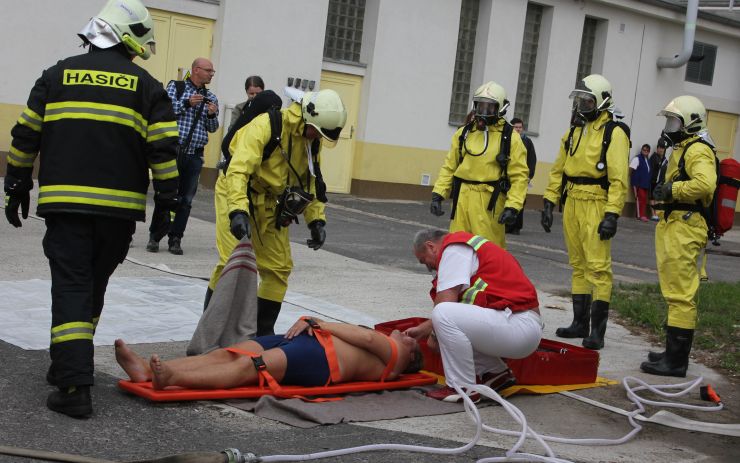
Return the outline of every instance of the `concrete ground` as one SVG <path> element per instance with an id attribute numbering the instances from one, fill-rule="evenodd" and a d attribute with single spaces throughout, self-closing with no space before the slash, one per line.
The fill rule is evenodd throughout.
<path id="1" fill-rule="evenodd" d="M 117 390 L 116 380 L 125 376 L 115 362 L 111 344 L 96 347 L 95 415 L 88 420 L 74 420 L 47 410 L 43 402 L 51 389 L 44 381 L 49 355 L 44 349 L 23 349 L 0 338 L 0 444 L 78 454 L 121 461 L 192 451 L 217 451 L 230 446 L 263 455 L 304 453 L 386 442 L 453 448 L 471 440 L 475 429 L 464 414 L 324 426 L 307 430 L 292 428 L 216 402 L 152 404 Z M 369 324 L 413 316 L 428 316 L 431 308 L 427 293 L 431 276 L 416 263 L 408 247 L 414 231 L 423 226 L 446 226 L 447 217 L 437 218 L 427 214 L 427 205 L 419 202 L 367 200 L 346 195 L 332 195 L 327 209 L 328 237 L 324 248 L 315 252 L 304 246 L 308 234 L 304 223 L 291 229 L 294 270 L 277 330 L 287 327 L 298 314 L 309 313 L 355 323 Z M 211 190 L 200 190 L 183 244 L 184 256 L 173 256 L 164 249 L 156 254 L 145 252 L 146 226 L 140 223 L 127 260 L 115 273 L 110 285 L 125 291 L 110 291 L 105 310 L 113 312 L 122 297 L 136 304 L 148 300 L 156 313 L 124 322 L 147 330 L 168 305 L 183 309 L 179 318 L 155 331 L 162 336 L 158 342 L 133 344 L 135 350 L 144 355 L 157 351 L 165 358 L 183 355 L 186 342 L 171 327 L 188 327 L 201 311 L 205 282 L 216 260 Z M 740 461 L 739 438 L 683 430 L 647 423 L 637 437 L 624 445 L 604 447 L 552 444 L 556 455 L 574 461 L 673 462 Z M 570 301 L 556 294 L 568 294 L 569 269 L 560 232 L 545 234 L 538 229 L 536 212 L 528 210 L 522 235 L 509 238 L 509 247 L 538 287 L 547 338 L 555 339 L 555 328 L 571 322 Z M 41 243 L 45 227 L 41 220 L 29 218 L 19 230 L 0 220 L 0 296 L 0 318 L 23 312 L 25 298 L 15 296 L 25 288 L 36 293 L 50 278 Z M 533 428 L 543 434 L 571 437 L 618 438 L 631 429 L 625 417 L 557 394 L 538 396 L 514 396 L 511 402 L 522 410 Z M 652 345 L 611 320 L 601 358 L 598 375 L 619 381 L 633 375 L 652 384 L 678 383 L 686 380 L 643 375 L 637 367 Z M 650 256 L 652 226 L 622 217 L 613 252 L 616 281 L 655 281 L 654 258 Z M 500 455 L 515 442 L 513 438 L 487 432 L 476 447 L 458 456 L 390 452 L 349 455 L 323 461 L 375 461 L 462 462 Z M 737 383 L 700 364 L 691 363 L 687 380 L 701 376 L 721 393 L 726 409 L 717 413 L 671 410 L 690 419 L 721 423 L 740 423 Z M 633 410 L 621 385 L 579 391 L 582 395 L 622 409 Z M 711 278 L 738 281 L 737 257 L 710 256 Z M 516 426 L 500 406 L 480 409 L 485 424 L 513 430 Z M 185 289 L 159 293 L 131 284 L 144 277 L 154 282 L 174 280 Z M 740 233 L 728 235 L 723 249 L 740 250 Z M 30 460 L 0 455 L 0 461 L 18 462 Z M 523 449 L 541 454 L 539 446 L 527 443 Z M 696 391 L 680 402 L 698 403 Z M 101 326 L 115 315 L 104 311 Z M 650 406 L 645 415 L 650 416 L 659 409 Z M 28 317 L 28 325 L 40 324 L 34 317 Z M 117 326 L 107 326 L 114 334 Z"/>

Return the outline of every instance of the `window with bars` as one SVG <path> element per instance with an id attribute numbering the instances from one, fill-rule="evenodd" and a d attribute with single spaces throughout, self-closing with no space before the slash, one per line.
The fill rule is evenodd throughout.
<path id="1" fill-rule="evenodd" d="M 478 15 L 479 11 L 479 0 L 462 0 L 461 5 L 460 17 L 455 64 L 453 78 L 449 117 L 449 123 L 453 125 L 462 125 L 469 110 L 470 91 Z"/>
<path id="2" fill-rule="evenodd" d="M 329 0 L 327 24 L 325 35 L 324 58 L 353 63 L 360 63 L 360 54 L 362 42 L 364 16 L 365 12 L 365 0 Z"/>
<path id="3" fill-rule="evenodd" d="M 528 3 L 526 13 L 525 24 L 520 61 L 520 65 L 515 107 L 514 116 L 523 120 L 525 127 L 529 127 L 529 122 L 532 100 L 532 96 L 535 77 L 535 70 L 541 25 L 544 8 L 541 4 Z"/>
<path id="4" fill-rule="evenodd" d="M 594 18 L 586 17 L 584 22 L 576 79 L 576 84 L 585 77 L 592 73 L 592 67 L 594 59 L 594 52 L 597 36 L 598 20 Z"/>
<path id="5" fill-rule="evenodd" d="M 711 86 L 713 81 L 713 76 L 716 58 L 717 50 L 716 46 L 699 42 L 694 42 L 694 44 L 691 58 L 687 64 L 685 78 L 686 81 Z"/>

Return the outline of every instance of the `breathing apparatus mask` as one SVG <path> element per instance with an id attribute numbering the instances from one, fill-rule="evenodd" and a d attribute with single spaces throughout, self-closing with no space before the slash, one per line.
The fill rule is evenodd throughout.
<path id="1" fill-rule="evenodd" d="M 578 127 L 583 127 L 587 122 L 591 122 L 597 119 L 601 111 L 607 106 L 611 99 L 610 97 L 606 97 L 603 101 L 601 105 L 597 107 L 597 102 L 595 97 L 591 93 L 579 90 L 575 90 L 570 94 L 569 98 L 573 99 L 571 121 L 571 125 Z"/>
<path id="2" fill-rule="evenodd" d="M 474 117 L 477 130 L 483 130 L 488 126 L 495 125 L 501 117 L 505 114 L 509 104 L 508 100 L 504 100 L 504 104 L 501 110 L 499 104 L 497 101 L 485 98 L 474 99 L 473 101 Z"/>
<path id="3" fill-rule="evenodd" d="M 314 198 L 313 194 L 309 193 L 298 187 L 292 186 L 288 186 L 283 192 L 277 200 L 276 223 L 276 229 L 289 226 L 293 222 L 298 223 L 298 215 L 302 214 Z"/>
<path id="4" fill-rule="evenodd" d="M 666 124 L 661 134 L 661 138 L 668 146 L 672 146 L 678 144 L 690 136 L 684 130 L 683 123 L 679 117 L 674 115 L 666 115 Z"/>

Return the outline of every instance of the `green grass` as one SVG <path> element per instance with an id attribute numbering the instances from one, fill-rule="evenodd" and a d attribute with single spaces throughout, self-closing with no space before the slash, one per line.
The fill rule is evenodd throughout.
<path id="1" fill-rule="evenodd" d="M 694 339 L 694 350 L 703 351 L 705 355 L 702 359 L 707 366 L 721 368 L 727 370 L 733 375 L 740 374 L 740 353 L 738 349 L 740 322 L 740 283 L 729 283 L 714 282 L 701 284 L 698 294 L 698 322 Z M 614 288 L 610 304 L 624 319 L 657 335 L 664 341 L 664 326 L 667 314 L 667 305 L 663 299 L 658 284 L 622 284 Z"/>

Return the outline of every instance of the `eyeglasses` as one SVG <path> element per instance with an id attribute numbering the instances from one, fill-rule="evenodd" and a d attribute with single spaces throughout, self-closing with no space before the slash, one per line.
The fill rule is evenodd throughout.
<path id="1" fill-rule="evenodd" d="M 214 74 L 217 72 L 213 69 L 211 68 L 207 68 L 199 67 L 198 68 L 203 70 L 210 74 Z"/>

